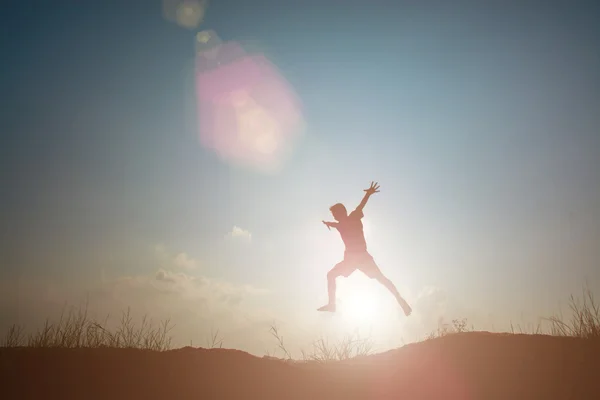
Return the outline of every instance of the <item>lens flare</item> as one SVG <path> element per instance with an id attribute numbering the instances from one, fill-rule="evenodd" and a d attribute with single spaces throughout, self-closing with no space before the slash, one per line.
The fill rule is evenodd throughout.
<path id="1" fill-rule="evenodd" d="M 180 26 L 189 29 L 197 28 L 203 21 L 206 10 L 208 4 L 208 0 L 162 0 L 163 8 L 163 16 L 169 21 L 174 22 Z"/>
<path id="2" fill-rule="evenodd" d="M 264 172 L 277 172 L 284 164 L 301 132 L 302 120 L 300 104 L 293 90 L 276 68 L 263 54 L 247 54 L 241 46 L 234 42 L 221 43 L 214 32 L 207 31 L 197 34 L 196 85 L 198 132 L 200 143 L 217 154 L 226 162 L 251 167 Z"/>

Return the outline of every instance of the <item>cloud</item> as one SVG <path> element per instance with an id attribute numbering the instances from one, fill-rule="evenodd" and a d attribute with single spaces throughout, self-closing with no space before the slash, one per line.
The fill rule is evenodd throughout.
<path id="1" fill-rule="evenodd" d="M 169 283 L 180 284 L 197 280 L 199 278 L 195 278 L 180 272 L 176 273 L 171 271 L 167 271 L 163 269 L 159 269 L 155 275 L 156 280 Z"/>
<path id="2" fill-rule="evenodd" d="M 416 298 L 411 304 L 413 310 L 413 314 L 407 321 L 404 327 L 404 332 L 410 340 L 417 340 L 424 337 L 428 333 L 437 330 L 439 326 L 449 319 L 449 296 L 444 290 L 433 286 L 427 286 L 422 288 Z"/>
<path id="3" fill-rule="evenodd" d="M 232 231 L 227 234 L 226 236 L 231 238 L 235 238 L 243 240 L 250 242 L 252 238 L 251 232 L 237 226 L 233 226 Z"/>
<path id="4" fill-rule="evenodd" d="M 201 300 L 206 303 L 226 305 L 234 307 L 240 305 L 246 297 L 265 294 L 265 290 L 242 284 L 236 284 L 211 278 L 197 274 L 199 262 L 185 253 L 181 253 L 171 257 L 165 247 L 160 245 L 156 247 L 161 258 L 161 267 L 154 274 L 154 282 L 145 283 L 161 293 L 177 293 L 184 298 Z M 147 281 L 149 276 L 135 277 Z"/>
<path id="5" fill-rule="evenodd" d="M 266 290 L 247 285 L 234 284 L 229 282 L 212 279 L 202 276 L 192 276 L 182 272 L 177 272 L 160 269 L 154 274 L 155 282 L 149 284 L 154 290 L 164 293 L 178 293 L 180 296 L 191 299 L 198 299 L 214 305 L 220 303 L 220 305 L 237 306 L 241 304 L 244 299 L 250 296 L 262 295 L 268 293 Z"/>
<path id="6" fill-rule="evenodd" d="M 113 329 L 119 325 L 121 313 L 129 309 L 136 324 L 144 315 L 156 323 L 169 319 L 174 326 L 171 332 L 174 347 L 189 345 L 191 340 L 197 345 L 204 345 L 211 327 L 217 328 L 225 335 L 230 332 L 255 330 L 256 337 L 268 340 L 268 329 L 262 332 L 264 318 L 258 314 L 254 305 L 248 299 L 265 295 L 268 291 L 246 284 L 239 284 L 202 275 L 199 266 L 203 264 L 182 252 L 173 257 L 164 246 L 157 246 L 154 250 L 160 266 L 139 273 L 114 277 L 104 273 L 102 279 L 98 276 L 95 281 L 72 280 L 68 282 L 60 279 L 52 280 L 48 278 L 38 280 L 22 278 L 11 282 L 5 281 L 0 282 L 0 328 L 4 333 L 7 327 L 14 323 L 22 324 L 28 332 L 34 331 L 42 326 L 46 319 L 57 321 L 64 309 L 86 307 L 89 316 L 103 323 L 108 315 L 108 328 Z M 226 336 L 228 345 L 233 345 L 239 338 Z M 262 352 L 263 348 L 248 348 L 248 351 Z"/>
<path id="7" fill-rule="evenodd" d="M 175 269 L 185 271 L 193 271 L 199 269 L 200 263 L 195 259 L 186 253 L 185 252 L 181 252 L 175 255 L 169 251 L 165 245 L 161 244 L 157 244 L 154 248 L 154 252 L 161 266 L 166 269 Z"/>
<path id="8" fill-rule="evenodd" d="M 185 253 L 180 253 L 175 257 L 174 262 L 174 264 L 177 268 L 190 271 L 195 270 L 198 268 L 198 264 L 195 259 L 192 258 Z"/>

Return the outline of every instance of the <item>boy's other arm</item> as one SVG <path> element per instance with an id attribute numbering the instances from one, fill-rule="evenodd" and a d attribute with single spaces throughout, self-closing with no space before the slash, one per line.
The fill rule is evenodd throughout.
<path id="1" fill-rule="evenodd" d="M 332 222 L 322 221 L 328 228 L 330 231 L 331 227 L 337 228 L 338 227 L 338 223 L 336 222 Z"/>

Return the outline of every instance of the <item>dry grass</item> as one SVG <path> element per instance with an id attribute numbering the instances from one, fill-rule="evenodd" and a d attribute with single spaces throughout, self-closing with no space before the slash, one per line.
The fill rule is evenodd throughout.
<path id="1" fill-rule="evenodd" d="M 301 360 L 305 362 L 317 362 L 322 363 L 345 360 L 360 356 L 365 356 L 373 353 L 373 341 L 369 338 L 362 338 L 357 331 L 355 334 L 349 335 L 338 341 L 333 343 L 322 337 L 312 343 L 312 349 L 308 351 L 301 349 Z M 293 361 L 293 357 L 286 347 L 283 336 L 279 331 L 276 325 L 270 327 L 270 332 L 277 342 L 278 348 L 283 354 L 285 360 Z"/>
<path id="2" fill-rule="evenodd" d="M 430 333 L 425 339 L 428 340 L 449 335 L 449 334 L 460 333 L 474 330 L 473 327 L 469 328 L 467 326 L 467 319 L 455 319 L 450 323 L 444 323 L 440 321 L 437 330 Z"/>
<path id="3" fill-rule="evenodd" d="M 588 339 L 600 339 L 600 305 L 595 299 L 593 292 L 585 285 L 580 296 L 581 297 L 570 296 L 569 303 L 570 316 L 566 317 L 561 313 L 547 318 L 543 318 L 535 325 L 528 325 L 525 329 L 520 325 L 514 325 L 511 323 L 510 333 L 541 334 L 547 334 L 552 336 L 573 337 Z M 437 330 L 429 334 L 426 339 L 432 339 L 455 333 L 474 331 L 473 327 L 467 328 L 467 319 L 454 319 L 451 324 L 440 324 Z"/>
<path id="4" fill-rule="evenodd" d="M 550 324 L 550 334 L 557 336 L 566 336 L 600 340 L 600 306 L 595 299 L 593 294 L 589 288 L 583 287 L 581 298 L 570 297 L 569 307 L 571 312 L 570 318 L 564 318 L 562 314 L 553 316 L 547 319 Z"/>
<path id="5" fill-rule="evenodd" d="M 119 326 L 112 332 L 105 328 L 108 316 L 103 325 L 88 316 L 87 307 L 76 312 L 72 310 L 65 316 L 64 311 L 57 323 L 51 323 L 47 320 L 42 328 L 33 334 L 25 335 L 22 327 L 17 325 L 10 327 L 1 343 L 1 347 L 16 347 L 20 346 L 50 348 L 127 348 L 146 349 L 158 351 L 164 351 L 170 349 L 171 339 L 169 332 L 173 327 L 168 319 L 154 327 L 152 320 L 143 317 L 139 325 L 134 323 L 129 309 L 123 313 Z"/>
<path id="6" fill-rule="evenodd" d="M 357 333 L 345 337 L 336 343 L 331 344 L 327 339 L 321 338 L 312 343 L 312 351 L 307 353 L 303 350 L 301 351 L 303 359 L 307 361 L 328 362 L 345 360 L 361 356 L 366 356 L 372 354 L 373 350 L 373 343 L 370 338 L 363 338 Z"/>
<path id="7" fill-rule="evenodd" d="M 171 349 L 171 339 L 169 333 L 173 327 L 168 319 L 155 326 L 151 320 L 143 317 L 138 325 L 134 322 L 129 309 L 123 313 L 118 327 L 112 331 L 106 328 L 108 317 L 102 324 L 89 317 L 86 308 L 72 311 L 65 315 L 64 312 L 56 323 L 46 322 L 43 327 L 36 332 L 26 335 L 23 328 L 17 325 L 10 327 L 0 343 L 0 347 L 12 347 L 97 348 L 130 348 L 164 351 Z M 544 333 L 556 336 L 566 336 L 590 339 L 600 339 L 600 306 L 589 289 L 584 287 L 581 297 L 571 296 L 569 304 L 570 315 L 567 319 L 561 314 L 544 319 L 550 324 L 545 330 L 540 323 L 529 333 Z M 373 353 L 374 346 L 371 338 L 363 338 L 357 333 L 336 342 L 321 338 L 313 342 L 310 351 L 301 350 L 301 361 L 323 363 L 344 360 Z M 457 319 L 448 324 L 440 324 L 437 330 L 427 335 L 426 340 L 453 334 L 474 330 L 472 326 L 468 328 L 466 319 Z M 285 360 L 294 360 L 285 343 L 283 336 L 274 324 L 269 331 L 277 343 L 277 347 Z M 206 343 L 208 348 L 223 348 L 223 338 L 218 330 L 212 332 Z M 513 334 L 516 327 L 511 326 Z"/>

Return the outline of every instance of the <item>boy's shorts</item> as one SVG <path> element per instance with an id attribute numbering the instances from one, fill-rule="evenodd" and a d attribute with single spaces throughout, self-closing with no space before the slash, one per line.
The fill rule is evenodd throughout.
<path id="1" fill-rule="evenodd" d="M 381 272 L 373 258 L 366 250 L 362 252 L 345 252 L 343 261 L 335 265 L 331 272 L 339 276 L 349 277 L 355 270 L 359 270 L 372 279 L 381 276 Z"/>

